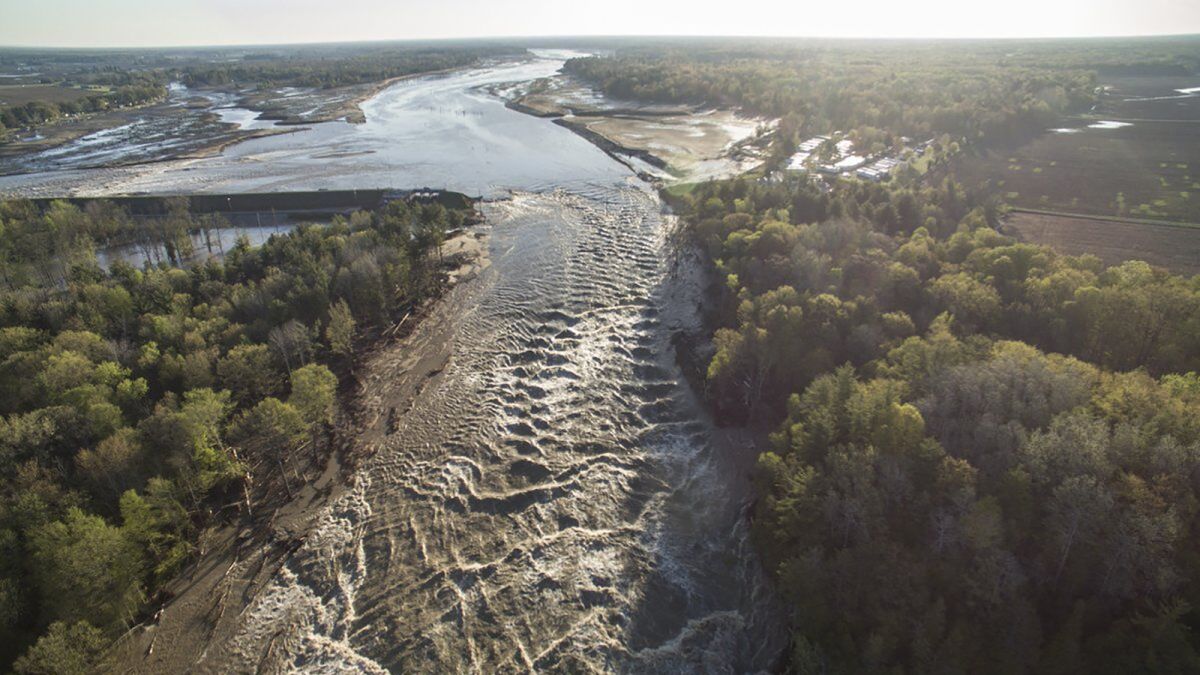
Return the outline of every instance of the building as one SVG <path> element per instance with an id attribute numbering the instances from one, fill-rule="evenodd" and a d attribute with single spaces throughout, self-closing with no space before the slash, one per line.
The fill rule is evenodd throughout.
<path id="1" fill-rule="evenodd" d="M 867 166 L 862 167 L 856 171 L 856 175 L 860 178 L 876 182 L 880 182 L 888 178 L 895 169 L 901 165 L 903 161 L 899 159 L 890 157 L 884 157 Z"/>
<path id="2" fill-rule="evenodd" d="M 800 171 L 802 172 L 807 170 L 806 164 L 811 156 L 811 153 L 802 151 L 794 154 L 790 159 L 786 168 L 788 171 Z"/>
<path id="3" fill-rule="evenodd" d="M 833 165 L 836 169 L 836 173 L 841 173 L 847 171 L 853 170 L 861 166 L 866 162 L 866 158 L 858 155 L 850 155 L 843 158 Z"/>
<path id="4" fill-rule="evenodd" d="M 803 152 L 811 153 L 820 147 L 824 143 L 829 140 L 830 136 L 818 135 L 803 142 L 798 146 L 797 150 Z"/>

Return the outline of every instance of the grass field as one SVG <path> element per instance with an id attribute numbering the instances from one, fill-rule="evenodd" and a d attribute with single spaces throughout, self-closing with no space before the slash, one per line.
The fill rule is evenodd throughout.
<path id="1" fill-rule="evenodd" d="M 5 85 L 0 87 L 0 107 L 17 106 L 33 101 L 44 101 L 54 103 L 73 101 L 98 92 L 90 90 L 54 85 Z"/>
<path id="2" fill-rule="evenodd" d="M 1195 78 L 1153 78 L 1122 78 L 1105 93 L 1098 108 L 1087 116 L 1062 119 L 1060 126 L 1019 147 L 962 154 L 953 165 L 955 176 L 966 185 L 989 185 L 1014 206 L 1101 215 L 1200 222 L 1200 95 L 1189 96 L 1176 91 L 1200 85 Z"/>
<path id="3" fill-rule="evenodd" d="M 1110 266 L 1129 260 L 1142 260 L 1184 275 L 1200 275 L 1200 227 L 1163 225 L 1040 213 L 1014 212 L 1005 222 L 1005 230 L 1026 242 L 1048 245 L 1063 253 L 1073 255 L 1094 254 Z"/>

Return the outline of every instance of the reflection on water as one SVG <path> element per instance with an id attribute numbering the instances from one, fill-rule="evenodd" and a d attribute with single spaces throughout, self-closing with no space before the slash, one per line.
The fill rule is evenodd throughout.
<path id="1" fill-rule="evenodd" d="M 210 229 L 207 234 L 203 232 L 192 232 L 190 238 L 193 252 L 188 262 L 201 261 L 210 258 L 223 258 L 225 253 L 235 245 L 239 237 L 245 236 L 250 246 L 258 246 L 267 241 L 272 235 L 285 233 L 296 227 L 290 223 L 281 223 L 277 225 L 243 226 Z M 167 254 L 165 248 L 158 244 L 147 246 L 132 243 L 100 249 L 96 253 L 97 262 L 107 270 L 114 262 L 121 261 L 140 269 L 147 262 L 154 264 L 167 261 Z"/>

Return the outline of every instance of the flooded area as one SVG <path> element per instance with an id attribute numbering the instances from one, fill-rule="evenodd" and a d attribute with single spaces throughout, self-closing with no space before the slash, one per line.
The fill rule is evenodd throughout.
<path id="1" fill-rule="evenodd" d="M 734 174 L 758 164 L 762 160 L 753 153 L 730 156 L 731 149 L 752 137 L 763 121 L 741 117 L 727 110 L 652 116 L 568 117 L 622 145 L 661 157 L 667 171 L 645 166 L 634 157 L 622 157 L 626 169 L 611 161 L 602 151 L 543 120 L 504 109 L 504 96 L 519 96 L 527 83 L 551 78 L 573 52 L 549 50 L 532 59 L 398 82 L 360 105 L 366 120 L 359 125 L 342 120 L 301 127 L 277 127 L 273 121 L 209 93 L 215 126 L 235 124 L 244 132 L 291 131 L 233 144 L 215 156 L 103 168 L 86 167 L 174 150 L 203 132 L 193 129 L 163 139 L 156 120 L 140 120 L 122 128 L 105 130 L 31 158 L 20 175 L 0 176 L 0 194 L 36 197 L 67 195 L 90 196 L 116 193 L 226 192 L 439 186 L 477 196 L 499 196 L 509 189 L 542 190 L 628 174 L 635 170 L 667 179 L 696 180 Z M 573 87 L 554 91 L 567 100 L 586 100 L 592 108 L 604 106 L 600 95 Z M 445 153 L 453 153 L 457 159 L 447 163 Z"/>
<path id="2" fill-rule="evenodd" d="M 274 128 L 276 123 L 258 119 L 257 112 L 236 106 L 238 96 L 229 93 L 208 91 L 193 91 L 175 82 L 168 90 L 168 98 L 165 103 L 130 113 L 125 123 L 91 132 L 57 146 L 25 154 L 8 156 L 0 159 L 0 173 L 48 176 L 61 171 L 76 169 L 96 169 L 107 166 L 157 161 L 200 151 L 216 143 L 236 138 L 236 132 L 258 131 Z M 0 176 L 0 186 L 6 180 Z"/>
<path id="3" fill-rule="evenodd" d="M 52 171 L 0 177 L 0 192 L 25 196 L 92 195 L 119 193 L 200 193 L 434 186 L 477 196 L 502 196 L 510 189 L 542 190 L 616 179 L 631 173 L 589 143 L 547 121 L 512 111 L 485 89 L 491 85 L 531 80 L 555 74 L 568 54 L 545 53 L 545 57 L 399 82 L 361 104 L 367 122 L 359 124 L 337 121 L 303 127 L 293 133 L 254 139 L 230 146 L 217 156 L 125 167 L 69 171 Z"/>
<path id="4" fill-rule="evenodd" d="M 301 132 L 241 143 L 208 160 L 0 179 L 9 190 L 200 192 L 435 186 L 485 196 L 489 265 L 478 277 L 455 288 L 401 350 L 372 363 L 361 443 L 373 450 L 269 583 L 256 589 L 228 635 L 203 646 L 199 672 L 511 672 L 522 671 L 746 672 L 769 668 L 784 647 L 769 586 L 748 540 L 749 466 L 753 446 L 716 430 L 674 361 L 673 335 L 699 329 L 699 267 L 673 255 L 667 237 L 672 223 L 654 191 L 598 148 L 553 121 L 513 111 L 488 90 L 494 84 L 528 81 L 556 73 L 566 55 L 542 52 L 539 58 L 398 83 L 364 104 L 366 124 L 326 123 Z M 387 423 L 399 391 L 420 391 Z M 428 371 L 412 367 L 418 358 L 438 363 Z"/>
<path id="5" fill-rule="evenodd" d="M 224 257 L 225 252 L 235 246 L 239 238 L 245 237 L 250 246 L 258 246 L 264 243 L 273 235 L 285 233 L 295 228 L 295 224 L 288 222 L 275 225 L 260 225 L 238 226 L 211 229 L 207 232 L 194 232 L 190 234 L 192 254 L 184 261 L 189 263 L 214 258 L 219 259 Z M 125 262 L 138 269 L 146 263 L 156 264 L 168 260 L 167 252 L 162 245 L 146 245 L 132 243 L 115 246 L 105 247 L 96 251 L 96 260 L 105 270 L 118 261 Z"/>

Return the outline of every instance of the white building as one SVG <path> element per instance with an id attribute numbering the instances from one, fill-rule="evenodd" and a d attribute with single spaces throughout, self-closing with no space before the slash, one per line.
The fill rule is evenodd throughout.
<path id="1" fill-rule="evenodd" d="M 829 140 L 829 136 L 819 135 L 801 142 L 798 147 L 798 151 L 810 153 L 810 154 L 818 148 L 824 143 Z"/>
<path id="2" fill-rule="evenodd" d="M 890 176 L 893 170 L 903 164 L 902 160 L 890 157 L 885 157 L 875 161 L 869 165 L 859 169 L 856 173 L 858 177 L 876 182 L 880 182 Z"/>
<path id="3" fill-rule="evenodd" d="M 850 155 L 842 159 L 835 164 L 838 173 L 855 169 L 861 166 L 866 162 L 866 158 L 858 155 Z"/>
<path id="4" fill-rule="evenodd" d="M 794 154 L 790 159 L 786 168 L 788 171 L 807 171 L 806 164 L 811 156 L 811 153 L 802 151 Z"/>

